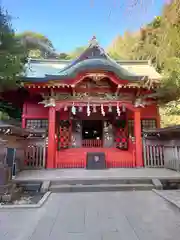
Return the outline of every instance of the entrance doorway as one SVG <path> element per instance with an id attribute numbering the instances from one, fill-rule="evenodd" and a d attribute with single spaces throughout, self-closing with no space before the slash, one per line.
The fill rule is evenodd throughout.
<path id="1" fill-rule="evenodd" d="M 102 146 L 103 134 L 103 121 L 99 120 L 83 120 L 82 123 L 82 136 L 83 146 L 86 147 L 100 147 Z"/>
<path id="2" fill-rule="evenodd" d="M 87 139 L 102 140 L 102 134 L 103 136 L 102 131 L 103 133 L 102 129 L 103 125 L 102 126 L 102 121 L 100 120 L 83 120 L 82 123 L 82 137 L 83 141 L 85 139 Z"/>

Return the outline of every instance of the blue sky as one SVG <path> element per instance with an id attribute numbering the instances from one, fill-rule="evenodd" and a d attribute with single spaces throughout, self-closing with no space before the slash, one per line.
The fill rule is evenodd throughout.
<path id="1" fill-rule="evenodd" d="M 132 0 L 0 0 L 3 4 L 3 5 L 13 17 L 12 23 L 17 32 L 28 31 L 33 31 L 41 33 L 47 36 L 53 43 L 56 49 L 61 52 L 68 52 L 73 50 L 77 47 L 86 45 L 93 35 L 96 35 L 99 42 L 103 47 L 107 47 L 118 34 L 123 34 L 123 32 L 127 30 L 131 31 L 135 31 L 144 24 L 152 20 L 153 18 L 161 13 L 163 4 L 166 0 L 140 0 L 144 2 L 144 6 L 138 6 L 131 8 L 125 3 Z"/>

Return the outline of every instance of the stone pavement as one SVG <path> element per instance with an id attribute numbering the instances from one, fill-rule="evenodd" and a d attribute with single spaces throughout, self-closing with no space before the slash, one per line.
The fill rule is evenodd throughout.
<path id="1" fill-rule="evenodd" d="M 175 205 L 180 209 L 180 190 L 153 190 L 158 194 L 168 201 Z"/>
<path id="2" fill-rule="evenodd" d="M 0 240 L 61 240 L 93 240 L 152 240 L 156 239 L 161 240 L 170 240 L 179 239 L 180 233 L 180 212 L 161 197 L 151 191 L 139 192 L 133 191 L 131 192 L 111 192 L 89 193 L 79 193 L 51 194 L 48 200 L 43 207 L 39 209 L 23 210 L 0 210 Z"/>

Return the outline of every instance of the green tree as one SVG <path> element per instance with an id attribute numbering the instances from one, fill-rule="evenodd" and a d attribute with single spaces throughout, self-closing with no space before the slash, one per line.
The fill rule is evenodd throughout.
<path id="1" fill-rule="evenodd" d="M 16 34 L 16 38 L 24 45 L 28 52 L 28 56 L 33 57 L 35 56 L 37 58 L 52 58 L 57 57 L 54 47 L 52 43 L 47 37 L 42 34 L 29 31 L 25 31 L 25 32 L 18 34 Z"/>
<path id="2" fill-rule="evenodd" d="M 110 50 L 110 54 L 116 58 L 131 59 L 147 59 L 151 61 L 159 72 L 163 75 L 162 86 L 158 93 L 165 95 L 161 102 L 162 106 L 161 110 L 162 118 L 163 125 L 166 126 L 170 124 L 169 119 L 175 124 L 180 123 L 180 55 L 180 0 L 174 0 L 169 4 L 165 5 L 163 11 L 162 15 L 154 18 L 152 22 L 143 27 L 136 35 L 126 34 L 117 38 L 112 44 Z"/>
<path id="3" fill-rule="evenodd" d="M 5 12 L 1 7 L 0 9 L 0 91 L 3 91 L 4 89 L 11 88 L 16 86 L 17 82 L 19 82 L 19 76 L 23 73 L 24 69 L 24 65 L 26 61 L 26 52 L 25 50 L 17 39 L 16 39 L 14 31 L 11 25 L 11 21 L 10 17 L 7 12 Z"/>
<path id="4" fill-rule="evenodd" d="M 21 118 L 21 109 L 17 107 L 14 107 L 12 104 L 5 101 L 0 101 L 0 120 L 5 120 L 11 118 L 12 118 L 20 120 Z"/>
<path id="5" fill-rule="evenodd" d="M 119 36 L 116 38 L 108 49 L 108 52 L 110 56 L 116 59 L 122 59 L 124 60 L 135 59 L 137 58 L 136 53 L 136 48 L 138 43 L 139 37 L 139 33 L 134 33 L 126 32 L 123 36 Z"/>
<path id="6" fill-rule="evenodd" d="M 60 53 L 58 57 L 59 59 L 66 60 L 70 59 L 70 56 L 66 53 Z"/>

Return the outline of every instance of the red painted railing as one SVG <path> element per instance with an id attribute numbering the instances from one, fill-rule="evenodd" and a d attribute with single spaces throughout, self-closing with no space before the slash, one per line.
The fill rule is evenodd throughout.
<path id="1" fill-rule="evenodd" d="M 102 147 L 102 140 L 92 139 L 85 139 L 87 140 L 82 140 L 82 147 L 86 147 L 88 148 L 91 147 L 89 148 L 94 147 Z"/>

